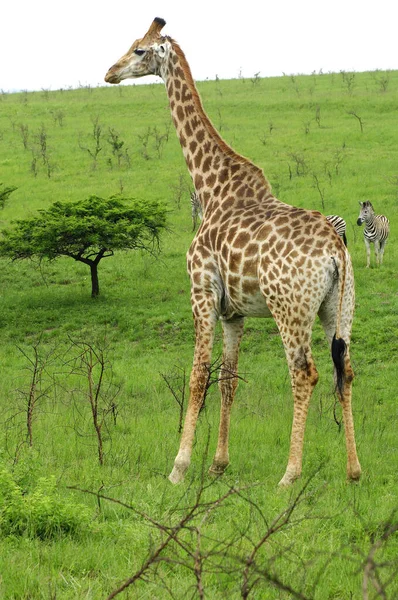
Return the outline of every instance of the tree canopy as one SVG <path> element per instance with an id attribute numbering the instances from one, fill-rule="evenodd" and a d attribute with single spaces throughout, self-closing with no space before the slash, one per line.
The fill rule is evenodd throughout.
<path id="1" fill-rule="evenodd" d="M 99 295 L 98 264 L 102 258 L 113 256 L 115 250 L 127 250 L 140 249 L 150 252 L 158 252 L 161 231 L 166 227 L 166 208 L 159 203 L 129 198 L 123 199 L 116 197 L 104 199 L 94 195 L 84 200 L 75 202 L 55 202 L 47 209 L 41 209 L 36 216 L 12 222 L 15 227 L 1 231 L 0 246 L 0 256 L 8 257 L 13 260 L 35 258 L 53 260 L 61 256 L 67 256 L 91 266 L 92 297 Z"/>

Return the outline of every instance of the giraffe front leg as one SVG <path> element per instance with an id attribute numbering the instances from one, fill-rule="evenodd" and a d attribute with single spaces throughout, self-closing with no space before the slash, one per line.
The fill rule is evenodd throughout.
<path id="1" fill-rule="evenodd" d="M 287 351 L 294 401 L 294 408 L 289 457 L 287 467 L 284 476 L 279 482 L 279 486 L 286 487 L 292 484 L 296 479 L 300 477 L 302 469 L 302 461 L 305 427 L 310 399 L 314 388 L 318 380 L 318 374 L 309 347 L 305 349 L 303 347 L 291 352 Z"/>
<path id="2" fill-rule="evenodd" d="M 216 317 L 204 319 L 196 317 L 195 322 L 196 335 L 195 352 L 193 366 L 190 379 L 190 395 L 182 434 L 178 453 L 175 459 L 174 466 L 169 476 L 169 480 L 175 484 L 183 480 L 190 463 L 192 450 L 192 446 L 199 412 L 203 402 L 208 381 L 209 367 L 213 342 Z"/>
<path id="3" fill-rule="evenodd" d="M 169 480 L 175 484 L 182 481 L 190 464 L 193 440 L 197 421 L 200 409 L 203 403 L 208 376 L 208 364 L 194 364 L 191 374 L 190 383 L 190 396 L 181 439 L 178 453 L 175 459 L 174 466 L 169 476 Z"/>
<path id="4" fill-rule="evenodd" d="M 228 447 L 230 420 L 230 415 L 235 393 L 238 383 L 237 371 L 238 363 L 239 347 L 243 332 L 244 322 L 244 318 L 240 317 L 229 321 L 222 321 L 223 331 L 223 356 L 219 379 L 219 386 L 221 394 L 221 402 L 219 432 L 216 452 L 211 466 L 209 472 L 216 475 L 223 474 L 229 463 L 229 452 Z"/>

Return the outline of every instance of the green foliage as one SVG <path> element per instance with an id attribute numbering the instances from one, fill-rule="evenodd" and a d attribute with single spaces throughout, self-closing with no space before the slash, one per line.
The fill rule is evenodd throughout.
<path id="1" fill-rule="evenodd" d="M 113 197 L 106 200 L 92 195 L 87 200 L 70 203 L 57 201 L 49 209 L 39 209 L 39 216 L 16 221 L 13 229 L 2 230 L 2 239 L 0 239 L 0 256 L 8 257 L 13 260 L 37 257 L 41 260 L 45 258 L 53 260 L 60 256 L 67 256 L 91 266 L 92 288 L 92 295 L 97 296 L 99 292 L 97 266 L 102 258 L 112 256 L 115 250 L 126 250 L 139 249 L 151 252 L 158 248 L 160 232 L 166 227 L 166 210 L 156 202 L 130 200 L 129 207 L 121 199 Z"/>
<path id="2" fill-rule="evenodd" d="M 39 215 L 23 220 L 16 220 L 14 229 L 1 231 L 3 237 L 0 241 L 0 255 L 9 257 L 14 260 L 35 257 L 53 259 L 63 255 L 72 257 L 78 260 L 98 255 L 101 250 L 112 252 L 116 250 L 138 249 L 149 249 L 159 242 L 160 231 L 165 227 L 165 211 L 158 203 L 145 201 L 124 200 L 114 197 L 105 200 L 94 195 L 83 201 L 71 202 L 56 202 L 48 209 L 39 209 Z M 125 202 L 130 202 L 132 206 L 127 206 Z"/>
<path id="3" fill-rule="evenodd" d="M 61 534 L 75 534 L 87 529 L 90 525 L 90 513 L 86 506 L 67 500 L 59 493 L 55 476 L 39 478 L 33 489 L 26 490 L 16 481 L 12 473 L 3 467 L 0 471 L 0 531 L 1 535 L 25 536 L 46 539 L 57 537 Z"/>

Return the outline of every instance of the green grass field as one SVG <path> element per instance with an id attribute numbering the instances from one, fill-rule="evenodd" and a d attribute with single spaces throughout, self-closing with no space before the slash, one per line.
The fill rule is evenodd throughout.
<path id="1" fill-rule="evenodd" d="M 185 483 L 174 487 L 167 479 L 178 448 L 180 409 L 164 379 L 178 392 L 189 375 L 194 343 L 185 255 L 193 237 L 189 199 L 190 179 L 171 122 L 164 85 L 145 85 L 0 95 L 0 184 L 17 187 L 0 212 L 1 230 L 57 200 L 76 201 L 94 194 L 105 198 L 114 194 L 162 201 L 168 206 L 168 231 L 162 237 L 162 254 L 157 258 L 137 252 L 121 253 L 100 262 L 100 297 L 90 298 L 89 271 L 67 258 L 48 263 L 0 261 L 0 406 L 0 597 L 6 599 L 106 599 L 129 578 L 133 579 L 120 598 L 238 598 L 342 600 L 398 597 L 397 483 L 398 461 L 398 386 L 396 372 L 398 341 L 398 154 L 397 137 L 398 71 L 198 82 L 204 108 L 227 143 L 263 168 L 277 197 L 284 202 L 345 217 L 356 282 L 356 310 L 351 349 L 354 370 L 353 407 L 362 478 L 356 486 L 345 481 L 345 447 L 340 408 L 334 404 L 331 356 L 319 324 L 314 327 L 313 350 L 320 378 L 312 399 L 306 433 L 302 479 L 287 491 L 276 488 L 286 466 L 292 415 L 290 382 L 280 337 L 273 320 L 247 319 L 240 361 L 241 381 L 232 415 L 230 451 L 231 464 L 223 478 L 214 481 L 207 474 L 216 443 L 219 406 L 218 386 L 212 385 L 199 421 L 191 466 Z M 362 200 L 371 200 L 377 212 L 389 216 L 391 231 L 382 268 L 367 268 L 363 235 L 356 222 Z M 98 406 L 103 425 L 104 465 L 99 465 L 98 446 L 88 399 L 88 378 L 80 360 L 82 343 L 101 354 L 106 368 Z M 29 444 L 27 425 L 32 396 L 34 400 Z M 221 331 L 217 332 L 214 359 L 221 353 Z M 115 152 L 114 137 L 125 143 Z M 32 393 L 34 367 L 39 374 Z"/>

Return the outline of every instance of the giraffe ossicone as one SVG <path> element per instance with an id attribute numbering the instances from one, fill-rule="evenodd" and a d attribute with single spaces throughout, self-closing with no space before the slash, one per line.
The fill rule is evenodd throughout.
<path id="1" fill-rule="evenodd" d="M 203 209 L 203 219 L 187 254 L 187 266 L 191 281 L 191 299 L 196 337 L 193 364 L 190 380 L 190 396 L 178 453 L 169 479 L 175 484 L 182 480 L 190 463 L 195 429 L 206 389 L 216 323 L 221 320 L 223 332 L 223 353 L 220 377 L 221 405 L 218 441 L 211 472 L 221 474 L 229 463 L 228 445 L 231 409 L 238 381 L 238 357 L 245 317 L 273 317 L 278 327 L 284 347 L 292 385 L 294 408 L 288 464 L 280 485 L 289 485 L 301 475 L 305 423 L 311 395 L 319 377 L 311 352 L 311 337 L 314 320 L 319 315 L 332 351 L 338 396 L 342 406 L 345 429 L 348 479 L 359 479 L 361 470 L 356 451 L 351 402 L 352 374 L 349 351 L 354 305 L 354 281 L 351 260 L 342 240 L 322 214 L 282 203 L 272 195 L 271 186 L 260 168 L 233 150 L 221 137 L 205 113 L 185 55 L 175 40 L 160 33 L 166 21 L 156 18 L 143 38 L 137 39 L 126 53 L 108 71 L 104 80 L 111 83 L 152 74 L 159 75 L 165 83 L 172 117 L 184 156 Z"/>

